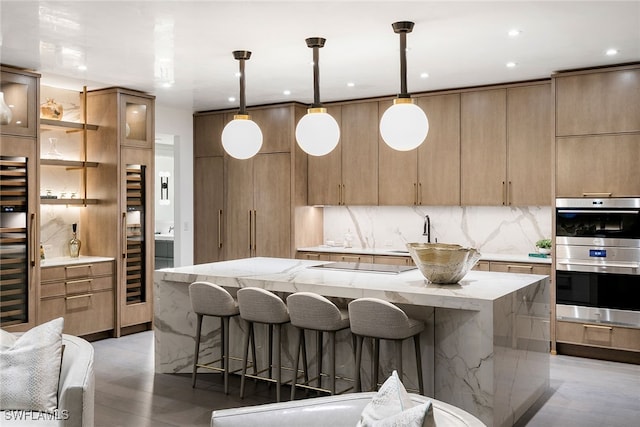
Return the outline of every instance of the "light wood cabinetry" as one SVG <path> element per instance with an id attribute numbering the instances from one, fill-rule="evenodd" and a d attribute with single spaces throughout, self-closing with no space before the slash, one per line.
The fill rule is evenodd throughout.
<path id="1" fill-rule="evenodd" d="M 379 205 L 460 205 L 460 94 L 454 93 L 419 97 L 415 100 L 425 112 L 429 120 L 430 128 L 425 142 L 415 150 L 404 152 L 392 150 L 381 138 L 379 144 Z M 381 101 L 379 107 L 380 116 L 391 105 L 391 101 Z"/>
<path id="2" fill-rule="evenodd" d="M 115 335 L 119 336 L 123 328 L 140 325 L 150 328 L 153 317 L 153 297 L 152 293 L 154 258 L 154 217 L 153 213 L 154 181 L 154 97 L 139 92 L 118 88 L 103 89 L 87 93 L 87 118 L 89 123 L 98 125 L 98 130 L 88 133 L 87 160 L 99 163 L 99 167 L 87 169 L 87 184 L 93 196 L 101 202 L 88 206 L 81 212 L 81 221 L 84 225 L 83 249 L 89 254 L 116 258 L 114 275 L 116 279 L 115 297 L 116 317 Z"/>
<path id="3" fill-rule="evenodd" d="M 403 256 L 379 255 L 375 255 L 373 261 L 376 264 L 399 265 L 403 265 L 410 266 L 415 265 L 411 257 Z"/>
<path id="4" fill-rule="evenodd" d="M 557 321 L 556 326 L 557 333 L 556 338 L 557 342 L 562 343 L 566 343 L 592 347 L 596 347 L 636 352 L 640 352 L 640 329 L 618 326 L 577 322 Z"/>
<path id="5" fill-rule="evenodd" d="M 378 121 L 378 102 L 373 101 L 368 102 L 357 102 L 327 107 L 328 113 L 335 117 L 341 129 L 341 137 L 338 146 L 326 156 L 318 157 L 309 156 L 308 163 L 309 172 L 308 197 L 308 205 L 378 205 L 378 146 L 379 142 Z"/>
<path id="6" fill-rule="evenodd" d="M 556 136 L 565 136 L 603 134 L 627 132 L 640 132 L 640 65 L 617 67 L 606 69 L 587 70 L 568 73 L 559 73 L 554 76 L 556 99 Z"/>
<path id="7" fill-rule="evenodd" d="M 501 272 L 519 273 L 524 274 L 528 274 L 551 275 L 551 268 L 550 264 L 527 263 L 513 262 L 508 262 L 490 261 L 490 271 Z"/>
<path id="8" fill-rule="evenodd" d="M 0 125 L 1 150 L 0 155 L 0 298 L 0 327 L 12 332 L 25 331 L 37 324 L 37 303 L 39 296 L 38 284 L 40 280 L 38 246 L 39 238 L 38 215 L 39 207 L 38 162 L 38 120 L 37 109 L 39 94 L 39 74 L 32 73 L 1 66 L 0 90 L 4 95 L 4 100 L 7 105 L 11 105 L 11 120 Z"/>
<path id="9" fill-rule="evenodd" d="M 461 205 L 551 205 L 551 176 L 552 142 L 550 104 L 550 85 L 544 82 L 534 84 L 462 93 L 461 106 Z"/>
<path id="10" fill-rule="evenodd" d="M 640 197 L 640 170 L 637 166 L 640 155 L 640 65 L 629 66 L 561 73 L 554 76 L 556 111 L 555 121 L 556 125 L 556 197 Z"/>
<path id="11" fill-rule="evenodd" d="M 114 263 L 110 261 L 93 263 L 73 264 L 49 267 L 43 267 L 41 271 L 42 283 L 41 281 L 40 324 L 58 317 L 65 317 L 64 333 L 80 336 L 100 332 L 109 331 L 115 329 L 114 282 Z"/>
<path id="12" fill-rule="evenodd" d="M 289 257 L 294 256 L 294 207 L 307 205 L 307 167 L 306 156 L 297 148 L 294 138 L 295 123 L 304 113 L 303 107 L 294 103 L 275 106 L 249 109 L 251 117 L 260 127 L 263 134 L 263 147 L 255 157 L 245 160 L 234 159 L 223 153 L 220 137 L 222 130 L 234 114 L 226 111 L 195 113 L 194 118 L 195 137 L 194 144 L 194 214 L 195 226 L 194 259 L 199 263 L 256 256 Z M 302 239 L 298 244 L 309 244 Z"/>

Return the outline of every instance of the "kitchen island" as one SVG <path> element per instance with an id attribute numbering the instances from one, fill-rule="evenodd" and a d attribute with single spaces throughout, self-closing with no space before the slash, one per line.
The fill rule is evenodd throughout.
<path id="1" fill-rule="evenodd" d="M 548 276 L 472 271 L 459 283 L 454 285 L 429 284 L 417 269 L 397 274 L 385 274 L 312 268 L 325 262 L 274 258 L 252 258 L 161 270 L 155 272 L 155 342 L 156 373 L 190 372 L 193 359 L 195 320 L 188 294 L 188 284 L 198 280 L 211 281 L 232 291 L 241 287 L 256 286 L 285 295 L 299 291 L 308 291 L 345 301 L 361 297 L 376 297 L 398 304 L 412 316 L 424 319 L 428 326 L 422 336 L 426 394 L 461 408 L 475 415 L 489 426 L 510 426 L 536 401 L 549 386 L 549 281 Z M 219 342 L 219 321 L 208 318 L 203 325 L 202 361 L 211 353 L 210 347 Z M 241 356 L 242 325 L 237 319 L 231 325 L 231 355 Z M 338 354 L 339 374 L 353 379 L 353 363 L 344 359 L 350 357 L 351 348 Z M 412 352 L 408 346 L 405 377 L 408 388 L 414 388 L 415 374 Z M 283 356 L 283 365 L 291 366 L 293 350 L 290 346 Z M 342 338 L 340 346 L 349 346 L 351 341 L 347 336 Z"/>

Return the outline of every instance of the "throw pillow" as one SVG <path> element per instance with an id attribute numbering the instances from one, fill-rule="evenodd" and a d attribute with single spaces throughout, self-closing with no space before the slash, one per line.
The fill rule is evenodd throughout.
<path id="1" fill-rule="evenodd" d="M 12 347 L 17 339 L 15 335 L 4 330 L 0 329 L 0 351 Z"/>
<path id="2" fill-rule="evenodd" d="M 33 328 L 18 338 L 12 346 L 0 350 L 0 410 L 32 410 L 46 412 L 53 412 L 57 407 L 57 396 L 62 354 L 62 331 L 64 322 L 64 318 L 58 318 Z"/>
<path id="3" fill-rule="evenodd" d="M 430 402 L 426 402 L 421 404 L 413 402 L 410 396 L 398 376 L 395 369 L 392 374 L 385 382 L 377 393 L 367 405 L 361 414 L 357 427 L 388 427 L 400 425 L 410 427 L 430 427 L 435 425 L 433 418 L 432 407 Z"/>

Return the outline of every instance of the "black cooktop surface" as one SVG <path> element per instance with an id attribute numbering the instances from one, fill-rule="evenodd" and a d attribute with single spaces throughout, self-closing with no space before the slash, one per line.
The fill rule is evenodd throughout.
<path id="1" fill-rule="evenodd" d="M 407 271 L 414 270 L 418 267 L 412 266 L 393 265 L 353 262 L 335 262 L 309 267 L 310 268 L 357 271 L 390 274 L 398 274 Z"/>

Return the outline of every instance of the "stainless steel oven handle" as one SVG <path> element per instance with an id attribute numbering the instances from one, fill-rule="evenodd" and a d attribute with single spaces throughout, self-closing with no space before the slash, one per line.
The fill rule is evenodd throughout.
<path id="1" fill-rule="evenodd" d="M 558 261 L 558 265 L 564 265 L 568 266 L 575 265 L 593 267 L 616 267 L 625 268 L 636 269 L 640 267 L 640 263 L 608 263 L 604 264 L 600 263 L 578 262 L 574 261 Z"/>
<path id="2" fill-rule="evenodd" d="M 588 210 L 561 209 L 559 208 L 558 213 L 563 214 L 561 213 L 582 214 L 591 214 L 595 213 L 602 214 L 640 214 L 640 210 L 602 210 L 598 209 Z"/>

